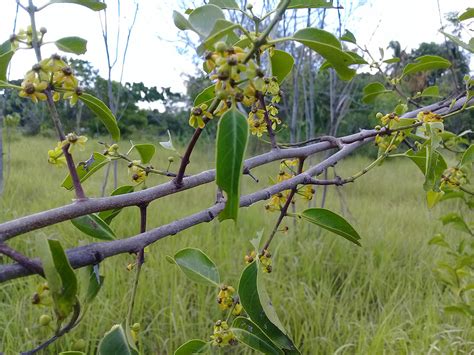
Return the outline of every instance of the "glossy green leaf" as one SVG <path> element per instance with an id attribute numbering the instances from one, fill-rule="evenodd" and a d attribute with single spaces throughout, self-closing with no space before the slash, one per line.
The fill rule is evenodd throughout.
<path id="1" fill-rule="evenodd" d="M 457 45 L 466 50 L 472 53 L 474 50 L 468 43 L 466 43 L 456 36 L 453 35 L 445 32 L 444 31 L 440 31 L 442 34 Z"/>
<path id="2" fill-rule="evenodd" d="M 95 151 L 92 156 L 88 161 L 81 163 L 76 167 L 76 171 L 81 183 L 83 182 L 108 163 L 111 161 L 105 156 Z M 61 186 L 71 191 L 74 187 L 72 180 L 71 174 L 69 174 L 64 180 Z"/>
<path id="3" fill-rule="evenodd" d="M 342 35 L 340 39 L 343 41 L 349 42 L 355 44 L 357 43 L 354 34 L 350 31 L 346 29 L 344 34 Z"/>
<path id="4" fill-rule="evenodd" d="M 215 23 L 213 28 L 205 40 L 197 49 L 197 54 L 201 56 L 205 53 L 206 50 L 214 50 L 214 45 L 219 41 L 223 41 L 229 44 L 229 45 L 233 44 L 239 40 L 239 38 L 234 32 L 235 29 L 240 27 L 240 25 L 223 19 L 218 19 Z"/>
<path id="5" fill-rule="evenodd" d="M 443 131 L 444 129 L 443 123 L 439 122 L 434 122 L 430 123 L 425 123 L 424 126 L 425 127 L 427 136 L 430 137 L 425 144 L 426 154 L 426 158 L 425 181 L 423 186 L 426 191 L 433 190 L 438 191 L 440 183 L 437 168 L 438 162 L 439 153 L 437 154 L 437 150 L 440 146 L 442 142 L 442 139 L 439 133 Z"/>
<path id="6" fill-rule="evenodd" d="M 99 212 L 98 215 L 105 223 L 110 224 L 115 217 L 121 212 L 123 208 L 115 208 L 117 209 L 108 210 Z M 130 193 L 134 191 L 134 187 L 129 185 L 119 187 L 111 193 L 111 196 L 115 196 Z"/>
<path id="7" fill-rule="evenodd" d="M 423 90 L 423 91 L 421 94 L 422 97 L 440 97 L 439 88 L 438 86 L 430 86 Z"/>
<path id="8" fill-rule="evenodd" d="M 323 228 L 337 234 L 354 243 L 360 246 L 360 237 L 356 230 L 341 216 L 329 210 L 321 208 L 312 208 L 306 210 L 302 212 L 301 217 L 306 220 Z"/>
<path id="9" fill-rule="evenodd" d="M 239 317 L 233 321 L 231 330 L 238 340 L 251 348 L 264 354 L 273 354 L 275 355 L 284 354 L 260 328 L 253 322 L 249 318 Z"/>
<path id="10" fill-rule="evenodd" d="M 408 105 L 406 104 L 400 103 L 395 107 L 394 112 L 395 113 L 400 117 L 401 116 L 408 111 Z"/>
<path id="11" fill-rule="evenodd" d="M 219 287 L 220 282 L 220 278 L 218 270 L 214 263 L 205 253 L 198 249 L 192 248 L 186 248 L 177 252 L 174 256 L 174 260 L 175 262 L 185 274 L 188 278 L 195 282 Z"/>
<path id="12" fill-rule="evenodd" d="M 0 81 L 7 81 L 7 72 L 9 64 L 14 53 L 10 40 L 6 41 L 0 45 Z M 0 88 L 5 87 L 9 87 L 7 86 L 0 86 Z"/>
<path id="13" fill-rule="evenodd" d="M 193 30 L 199 34 L 203 38 L 207 38 L 211 33 L 215 25 L 216 21 L 220 19 L 225 20 L 225 16 L 221 9 L 217 6 L 213 5 L 204 5 L 193 10 L 189 16 L 188 20 L 191 25 Z"/>
<path id="14" fill-rule="evenodd" d="M 289 5 L 287 9 L 294 9 L 313 8 L 332 8 L 334 7 L 333 2 L 332 0 L 292 0 Z"/>
<path id="15" fill-rule="evenodd" d="M 394 57 L 383 61 L 384 63 L 389 64 L 399 63 L 400 62 L 400 58 L 398 57 Z"/>
<path id="16" fill-rule="evenodd" d="M 375 100 L 379 95 L 392 92 L 391 90 L 387 90 L 383 84 L 378 82 L 374 82 L 369 84 L 364 87 L 363 92 L 363 96 L 362 101 L 365 103 L 373 103 Z"/>
<path id="17" fill-rule="evenodd" d="M 144 164 L 148 164 L 151 160 L 155 154 L 156 148 L 153 144 L 135 144 L 133 147 L 138 153 L 140 155 L 141 161 Z"/>
<path id="18" fill-rule="evenodd" d="M 95 265 L 93 266 L 89 265 L 85 267 L 78 270 L 78 275 L 80 291 L 80 297 L 83 302 L 87 304 L 92 302 L 95 298 L 103 285 L 104 277 L 99 274 L 99 265 Z"/>
<path id="19" fill-rule="evenodd" d="M 86 53 L 87 49 L 87 40 L 84 39 L 79 37 L 66 37 L 58 40 L 55 43 L 58 49 L 64 52 L 77 54 L 78 55 Z"/>
<path id="20" fill-rule="evenodd" d="M 99 99 L 89 94 L 84 93 L 78 97 L 99 119 L 104 125 L 107 129 L 115 141 L 119 141 L 120 137 L 120 131 L 115 117 L 108 107 Z"/>
<path id="21" fill-rule="evenodd" d="M 460 21 L 464 21 L 469 19 L 474 18 L 474 8 L 467 8 L 466 11 L 459 15 L 459 17 L 458 17 Z"/>
<path id="22" fill-rule="evenodd" d="M 103 240 L 114 240 L 116 237 L 114 233 L 107 223 L 94 213 L 95 214 L 91 214 L 71 219 L 71 223 L 78 229 L 84 233 L 92 237 Z"/>
<path id="23" fill-rule="evenodd" d="M 352 51 L 345 51 L 346 54 L 350 55 L 353 59 L 353 63 L 356 64 L 368 64 L 368 62 L 361 56 L 357 53 Z"/>
<path id="24" fill-rule="evenodd" d="M 439 219 L 442 221 L 443 225 L 451 225 L 456 229 L 471 235 L 474 235 L 470 228 L 467 224 L 462 216 L 457 213 L 453 212 L 445 215 Z"/>
<path id="25" fill-rule="evenodd" d="M 192 26 L 188 20 L 182 14 L 177 11 L 174 10 L 173 13 L 173 20 L 176 27 L 181 30 L 193 30 Z"/>
<path id="26" fill-rule="evenodd" d="M 426 192 L 426 199 L 428 207 L 429 208 L 433 208 L 439 201 L 440 203 L 442 196 L 443 198 L 444 192 L 442 191 L 435 191 L 431 190 Z"/>
<path id="27" fill-rule="evenodd" d="M 292 38 L 315 51 L 328 61 L 336 71 L 339 77 L 344 80 L 351 80 L 355 74 L 355 70 L 348 67 L 349 65 L 354 64 L 354 60 L 352 56 L 342 50 L 341 44 L 335 36 L 328 32 L 320 29 L 312 28 L 308 28 L 297 31 Z"/>
<path id="28" fill-rule="evenodd" d="M 273 342 L 279 349 L 283 350 L 285 354 L 299 354 L 299 352 L 291 340 L 286 333 L 274 310 L 271 302 L 266 292 L 262 281 L 260 280 L 261 276 L 261 272 L 259 272 L 257 262 L 253 262 L 246 267 L 240 277 L 238 291 L 241 303 L 246 312 L 250 318 Z"/>
<path id="29" fill-rule="evenodd" d="M 464 152 L 460 161 L 460 166 L 465 166 L 469 168 L 470 164 L 474 163 L 474 144 L 471 144 Z"/>
<path id="30" fill-rule="evenodd" d="M 240 199 L 240 182 L 242 174 L 243 162 L 248 139 L 248 124 L 245 116 L 234 107 L 223 114 L 219 121 L 217 133 L 216 152 L 216 183 L 226 194 L 227 199 L 225 208 L 219 215 L 219 220 L 232 219 L 237 221 Z"/>
<path id="31" fill-rule="evenodd" d="M 403 70 L 402 77 L 418 72 L 432 70 L 445 69 L 450 67 L 451 65 L 450 61 L 439 56 L 431 55 L 427 55 L 416 58 L 413 63 L 407 64 Z"/>
<path id="32" fill-rule="evenodd" d="M 122 325 L 117 324 L 112 327 L 110 331 L 106 333 L 104 337 L 101 340 L 98 347 L 98 355 L 112 355 L 110 354 L 119 355 L 139 355 L 136 351 L 130 347 L 124 330 Z"/>
<path id="33" fill-rule="evenodd" d="M 209 343 L 203 341 L 198 339 L 194 339 L 188 341 L 180 346 L 174 353 L 174 355 L 186 355 L 200 353 L 209 353 L 211 352 L 211 348 L 209 344 Z"/>
<path id="34" fill-rule="evenodd" d="M 54 303 L 55 312 L 59 320 L 64 320 L 72 311 L 77 302 L 77 279 L 64 250 L 59 241 L 50 239 L 48 239 L 45 243 L 43 250 L 42 264 L 49 288 L 51 292 Z"/>
<path id="35" fill-rule="evenodd" d="M 51 0 L 50 3 L 62 3 L 75 4 L 83 6 L 95 11 L 99 11 L 104 9 L 108 6 L 104 3 L 96 0 Z"/>
<path id="36" fill-rule="evenodd" d="M 198 94 L 194 101 L 193 105 L 196 107 L 202 104 L 207 104 L 209 107 L 209 105 L 215 97 L 215 86 L 214 84 L 206 88 Z"/>
<path id="37" fill-rule="evenodd" d="M 275 49 L 272 54 L 270 60 L 271 58 L 271 63 L 272 75 L 277 78 L 279 84 L 281 84 L 292 70 L 295 61 L 291 54 L 287 53 L 287 52 Z"/>
<path id="38" fill-rule="evenodd" d="M 406 156 L 415 163 L 424 175 L 426 174 L 426 149 L 424 148 L 416 152 L 410 149 L 404 154 L 399 156 Z M 435 171 L 437 176 L 441 176 L 441 175 L 447 168 L 447 164 L 443 156 L 436 152 L 435 151 L 436 159 L 436 167 Z"/>
<path id="39" fill-rule="evenodd" d="M 240 9 L 236 1 L 234 0 L 210 0 L 209 3 L 210 4 L 215 5 L 223 9 L 236 9 L 236 10 Z"/>

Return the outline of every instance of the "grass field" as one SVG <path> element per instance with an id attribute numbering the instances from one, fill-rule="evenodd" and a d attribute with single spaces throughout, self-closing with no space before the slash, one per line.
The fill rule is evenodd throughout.
<path id="1" fill-rule="evenodd" d="M 397 160 L 388 162 L 351 185 L 340 189 L 345 200 L 346 216 L 362 236 L 362 247 L 358 248 L 344 239 L 301 223 L 295 227 L 288 219 L 289 233 L 278 235 L 272 247 L 274 270 L 267 278 L 267 290 L 280 317 L 304 354 L 465 354 L 474 352 L 474 329 L 464 318 L 443 314 L 442 306 L 452 300 L 436 280 L 431 269 L 442 256 L 440 250 L 427 244 L 432 235 L 443 228 L 437 220 L 446 204 L 429 211 L 425 205 L 421 174 L 411 162 Z M 216 290 L 190 283 L 178 269 L 167 262 L 165 257 L 186 246 L 198 247 L 205 251 L 219 266 L 222 280 L 235 286 L 244 266 L 243 257 L 251 247 L 249 241 L 262 228 L 268 233 L 278 215 L 264 212 L 263 202 L 242 211 L 238 224 L 213 222 L 201 225 L 159 242 L 149 248 L 138 291 L 134 320 L 142 325 L 141 337 L 145 354 L 170 354 L 183 342 L 192 338 L 208 339 L 214 322 L 222 316 L 215 303 Z M 0 201 L 0 222 L 70 202 L 73 194 L 61 190 L 60 185 L 65 172 L 46 164 L 47 149 L 53 145 L 52 141 L 40 138 L 27 139 L 22 138 L 13 142 L 11 169 L 4 195 Z M 106 283 L 80 326 L 47 350 L 46 355 L 69 349 L 78 338 L 88 342 L 87 354 L 93 354 L 98 341 L 111 326 L 124 321 L 134 273 L 127 271 L 126 266 L 135 259 L 132 255 L 122 255 L 107 260 L 101 265 Z M 41 280 L 38 276 L 0 284 L 0 351 L 11 355 L 31 348 L 52 334 L 38 325 L 38 317 L 48 310 L 31 306 L 31 297 Z M 215 199 L 215 187 L 212 184 L 153 202 L 150 207 L 149 229 L 212 205 Z M 31 255 L 35 255 L 36 241 L 48 237 L 60 239 L 66 248 L 92 241 L 67 222 L 16 238 L 11 244 Z M 126 237 L 138 232 L 138 208 L 129 208 L 111 224 L 119 237 Z M 245 176 L 243 193 L 265 186 L 270 175 L 277 175 L 276 165 L 254 171 L 261 181 L 258 185 Z M 338 173 L 343 177 L 355 173 L 369 163 L 367 158 L 353 157 L 337 165 Z M 190 167 L 191 173 L 213 165 L 213 151 L 201 146 Z M 85 184 L 86 193 L 98 196 L 104 174 L 100 173 Z M 341 214 L 341 199 L 333 188 L 329 188 L 328 207 Z M 153 162 L 155 166 L 166 167 L 168 153 L 161 149 Z M 127 182 L 126 166 L 120 168 L 121 180 Z M 250 353 L 241 346 L 226 353 Z M 165 180 L 161 178 L 151 178 L 149 186 Z M 96 143 L 90 142 L 89 149 Z"/>

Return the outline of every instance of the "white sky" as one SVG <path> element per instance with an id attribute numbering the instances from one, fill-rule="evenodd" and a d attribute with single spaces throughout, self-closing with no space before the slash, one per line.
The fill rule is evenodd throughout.
<path id="1" fill-rule="evenodd" d="M 136 26 L 133 33 L 124 74 L 124 81 L 144 82 L 147 86 L 170 87 L 176 91 L 184 91 L 183 73 L 193 74 L 195 70 L 189 55 L 179 55 L 176 48 L 178 31 L 172 22 L 172 10 L 178 8 L 178 2 L 169 0 L 138 0 L 140 7 Z M 357 9 L 349 17 L 342 9 L 342 16 L 347 28 L 355 34 L 358 43 L 367 45 L 377 55 L 379 46 L 386 48 L 390 40 L 398 40 L 404 49 L 410 49 L 425 41 L 441 42 L 445 39 L 438 32 L 440 22 L 437 0 L 368 0 L 367 4 Z M 107 77 L 105 53 L 98 14 L 80 6 L 67 4 L 58 4 L 49 7 L 37 14 L 37 25 L 47 27 L 46 41 L 68 36 L 79 36 L 88 40 L 88 52 L 79 58 L 91 61 L 103 77 Z M 7 39 L 12 31 L 16 5 L 16 0 L 0 0 L 0 43 Z M 14 55 L 10 78 L 20 78 L 35 62 L 32 51 L 21 51 Z M 473 5 L 473 0 L 438 0 L 443 14 L 450 11 L 460 12 Z M 134 6 L 132 0 L 122 0 L 123 11 L 122 30 L 122 39 L 126 37 L 127 28 L 132 19 Z M 25 28 L 28 24 L 26 13 L 20 9 L 17 28 Z M 44 47 L 44 55 L 47 56 L 58 51 L 53 44 Z M 109 15 L 115 15 L 112 5 L 117 1 L 106 1 L 110 4 Z M 117 67 L 114 71 L 114 78 L 118 79 L 121 71 Z M 37 6 L 46 3 L 46 0 L 35 0 Z M 109 27 L 114 28 L 112 22 Z M 258 5 L 258 0 L 253 3 Z"/>

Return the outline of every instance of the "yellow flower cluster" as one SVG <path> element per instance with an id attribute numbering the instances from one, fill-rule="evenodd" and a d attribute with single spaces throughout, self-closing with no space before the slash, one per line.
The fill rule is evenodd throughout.
<path id="1" fill-rule="evenodd" d="M 223 42 L 218 42 L 215 46 L 215 50 L 205 55 L 204 69 L 211 74 L 210 79 L 215 81 L 214 91 L 219 102 L 216 109 L 212 112 L 207 111 L 208 107 L 204 104 L 193 108 L 190 115 L 189 124 L 194 127 L 204 128 L 203 118 L 211 119 L 215 116 L 219 116 L 226 112 L 236 102 L 240 102 L 244 105 L 251 108 L 248 119 L 251 132 L 259 137 L 268 130 L 266 116 L 267 114 L 274 130 L 281 122 L 277 116 L 278 112 L 276 105 L 280 100 L 280 88 L 277 79 L 273 77 L 266 77 L 264 72 L 253 59 L 246 60 L 248 52 L 237 46 L 230 47 Z M 259 98 L 266 95 L 271 95 L 271 105 L 265 106 Z"/>
<path id="2" fill-rule="evenodd" d="M 379 148 L 379 149 L 390 152 L 396 149 L 399 145 L 405 138 L 406 137 L 406 133 L 402 131 L 398 131 L 400 132 L 394 132 L 389 135 L 385 135 L 383 136 L 377 135 L 375 138 L 375 143 Z M 393 142 L 392 140 L 395 135 L 397 135 L 397 136 Z"/>
<path id="3" fill-rule="evenodd" d="M 441 187 L 447 186 L 448 187 L 454 189 L 459 189 L 459 187 L 467 183 L 468 182 L 466 173 L 461 169 L 453 167 L 451 167 L 444 171 L 441 178 Z"/>
<path id="4" fill-rule="evenodd" d="M 71 105 L 76 104 L 80 95 L 84 92 L 78 85 L 78 81 L 75 77 L 73 71 L 59 55 L 55 54 L 48 58 L 43 60 L 39 63 L 34 65 L 31 70 L 27 72 L 21 85 L 20 96 L 26 98 L 30 98 L 33 102 L 44 101 L 47 99 L 46 90 L 51 90 L 53 101 L 59 101 L 62 93 L 62 98 L 70 100 Z"/>
<path id="5" fill-rule="evenodd" d="M 141 161 L 139 160 L 135 160 L 131 162 L 130 162 L 128 166 L 132 181 L 138 185 L 139 184 L 145 181 L 148 175 L 146 171 L 141 166 Z"/>
<path id="6" fill-rule="evenodd" d="M 417 116 L 417 120 L 421 122 L 429 123 L 436 122 L 443 122 L 443 119 L 441 115 L 428 111 L 422 111 L 424 112 L 419 112 Z"/>
<path id="7" fill-rule="evenodd" d="M 272 271 L 272 265 L 271 255 L 269 251 L 265 249 L 259 256 L 259 260 L 263 268 L 263 271 L 267 273 L 271 273 Z"/>
<path id="8" fill-rule="evenodd" d="M 214 331 L 210 338 L 211 338 L 211 345 L 221 347 L 228 345 L 237 345 L 238 342 L 235 336 L 231 330 L 227 322 L 219 320 L 214 324 Z"/>
<path id="9" fill-rule="evenodd" d="M 232 308 L 232 307 L 234 303 L 234 299 L 232 295 L 235 293 L 235 289 L 232 286 L 222 285 L 219 290 L 218 296 L 217 297 L 217 301 L 219 308 L 223 311 Z"/>
<path id="10" fill-rule="evenodd" d="M 33 294 L 32 300 L 32 304 L 37 305 L 48 306 L 52 306 L 53 302 L 52 296 L 49 288 L 48 283 L 42 283 L 37 287 L 37 291 Z"/>
<path id="11" fill-rule="evenodd" d="M 84 136 L 79 136 L 73 132 L 68 134 L 67 134 L 64 140 L 60 142 L 58 142 L 56 147 L 51 150 L 48 150 L 48 162 L 59 167 L 66 165 L 66 160 L 64 156 L 63 148 L 65 149 L 67 146 L 68 153 L 72 154 L 72 153 L 76 146 L 79 150 L 83 151 L 85 148 L 85 144 L 88 139 Z"/>

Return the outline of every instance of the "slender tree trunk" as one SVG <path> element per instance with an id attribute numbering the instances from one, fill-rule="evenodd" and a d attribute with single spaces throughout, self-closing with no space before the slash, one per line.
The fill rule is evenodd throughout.
<path id="1" fill-rule="evenodd" d="M 77 105 L 78 105 L 76 115 L 76 133 L 79 134 L 80 134 L 81 126 L 82 114 L 83 110 L 83 106 L 82 102 L 78 102 Z"/>

